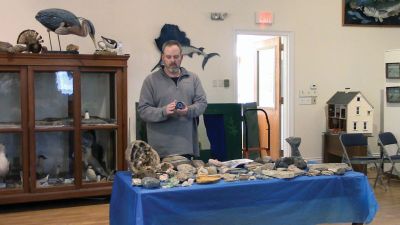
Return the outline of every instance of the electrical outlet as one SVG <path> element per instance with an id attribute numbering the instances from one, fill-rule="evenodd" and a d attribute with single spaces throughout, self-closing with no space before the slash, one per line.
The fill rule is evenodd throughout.
<path id="1" fill-rule="evenodd" d="M 310 96 L 306 96 L 304 97 L 300 97 L 299 100 L 299 104 L 302 105 L 311 105 L 316 104 L 316 97 Z"/>

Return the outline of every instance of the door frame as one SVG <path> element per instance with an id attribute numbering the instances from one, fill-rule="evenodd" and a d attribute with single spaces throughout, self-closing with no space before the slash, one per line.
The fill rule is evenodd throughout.
<path id="1" fill-rule="evenodd" d="M 274 36 L 279 36 L 284 38 L 287 42 L 284 46 L 285 50 L 288 54 L 282 54 L 282 57 L 285 57 L 287 63 L 282 65 L 282 71 L 286 69 L 286 73 L 282 73 L 281 78 L 281 96 L 284 97 L 284 104 L 286 108 L 282 110 L 281 117 L 281 130 L 282 128 L 281 137 L 287 137 L 294 136 L 295 125 L 294 106 L 295 95 L 294 82 L 294 32 L 288 31 L 262 31 L 240 30 L 236 30 L 234 36 L 235 43 L 234 44 L 234 52 L 236 55 L 237 49 L 237 35 L 251 35 Z M 234 78 L 235 80 L 234 92 L 236 101 L 238 98 L 238 86 L 237 77 L 238 75 L 237 58 L 233 57 L 234 62 L 233 62 L 235 74 Z M 281 147 L 283 151 L 283 156 L 287 157 L 291 155 L 290 146 L 284 141 Z"/>

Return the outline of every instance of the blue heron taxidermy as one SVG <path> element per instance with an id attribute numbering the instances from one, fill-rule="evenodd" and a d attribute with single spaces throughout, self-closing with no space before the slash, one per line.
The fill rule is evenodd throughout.
<path id="1" fill-rule="evenodd" d="M 72 34 L 84 37 L 88 35 L 90 36 L 94 44 L 96 49 L 97 49 L 95 38 L 95 30 L 94 26 L 92 22 L 84 18 L 75 16 L 72 12 L 63 9 L 52 8 L 48 9 L 45 9 L 38 12 L 35 17 L 40 23 L 46 27 L 49 34 L 50 45 L 52 50 L 52 45 L 50 35 L 50 31 L 54 32 L 58 35 L 58 39 L 60 50 L 61 52 L 61 46 L 60 42 L 59 35 L 65 35 Z"/>

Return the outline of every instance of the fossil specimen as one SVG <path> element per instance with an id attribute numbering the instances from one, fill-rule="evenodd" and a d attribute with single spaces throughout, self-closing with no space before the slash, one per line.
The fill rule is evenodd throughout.
<path id="1" fill-rule="evenodd" d="M 130 170 L 133 172 L 134 177 L 142 177 L 146 173 L 153 171 L 155 172 L 160 163 L 160 159 L 158 154 L 149 144 L 145 142 L 140 140 L 136 140 L 131 143 L 128 147 L 125 152 L 125 158 L 128 162 Z"/>

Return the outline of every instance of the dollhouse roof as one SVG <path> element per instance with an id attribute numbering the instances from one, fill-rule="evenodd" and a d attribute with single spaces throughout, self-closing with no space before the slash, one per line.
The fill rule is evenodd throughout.
<path id="1" fill-rule="evenodd" d="M 362 94 L 362 93 L 358 91 L 354 92 L 343 92 L 337 91 L 327 102 L 327 104 L 341 104 L 346 105 L 350 103 L 354 98 L 356 95 L 361 94 L 362 96 L 373 109 L 373 107 L 369 102 Z"/>

